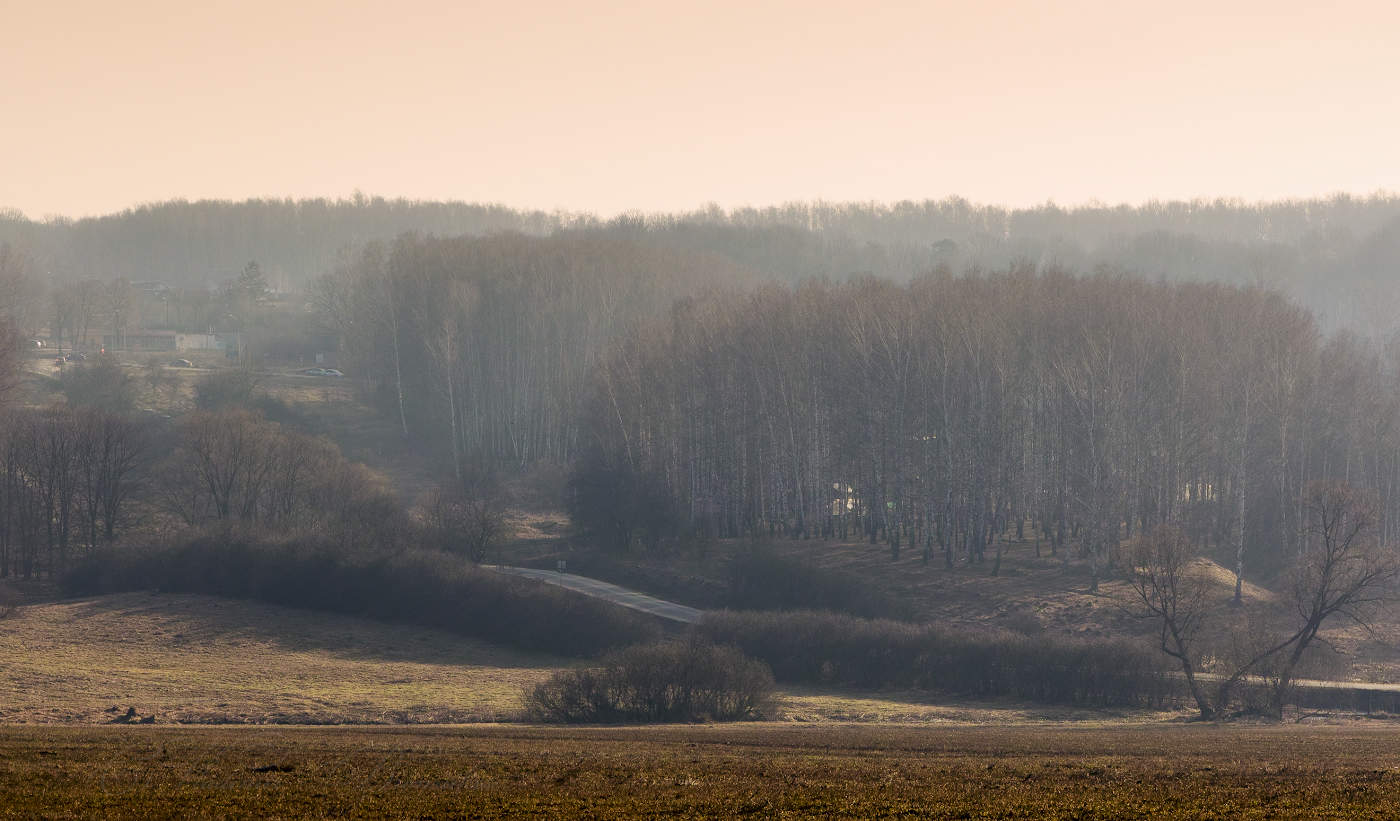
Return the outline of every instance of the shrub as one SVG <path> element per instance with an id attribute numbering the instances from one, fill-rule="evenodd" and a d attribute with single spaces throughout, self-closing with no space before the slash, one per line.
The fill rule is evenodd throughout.
<path id="1" fill-rule="evenodd" d="M 195 406 L 201 410 L 212 411 L 251 407 L 260 381 L 258 375 L 246 368 L 233 368 L 218 371 L 206 377 L 195 385 Z"/>
<path id="2" fill-rule="evenodd" d="M 507 534 L 507 525 L 504 510 L 494 497 L 468 498 L 439 488 L 429 492 L 419 504 L 417 512 L 425 541 L 440 551 L 463 555 L 478 565 L 497 553 Z"/>
<path id="3" fill-rule="evenodd" d="M 623 552 L 629 551 L 637 540 L 650 550 L 656 550 L 663 541 L 676 535 L 679 519 L 677 503 L 667 490 L 665 482 L 659 477 L 638 472 L 630 465 L 612 462 L 596 449 L 592 449 L 578 460 L 569 478 L 565 504 L 576 529 L 584 539 L 604 549 Z"/>
<path id="4" fill-rule="evenodd" d="M 661 629 L 647 616 L 567 590 L 474 567 L 456 557 L 428 551 L 407 551 L 396 553 L 344 552 L 339 545 L 313 539 L 274 542 L 228 534 L 204 536 L 176 544 L 144 550 L 106 551 L 93 554 L 64 576 L 60 583 L 71 596 L 144 589 L 254 599 L 285 606 L 342 613 L 435 628 L 525 649 L 578 656 L 590 656 L 617 647 L 658 638 Z"/>
<path id="5" fill-rule="evenodd" d="M 119 414 L 131 412 L 135 406 L 136 391 L 134 382 L 112 354 L 103 354 L 94 361 L 85 364 L 68 366 L 62 374 L 60 382 L 69 406 L 96 408 Z"/>
<path id="6" fill-rule="evenodd" d="M 802 683 L 833 683 L 862 688 L 911 687 L 980 698 L 1011 697 L 1035 702 L 1101 706 L 1116 705 L 1157 706 L 1176 692 L 1158 654 L 1124 641 L 1088 641 L 1040 636 L 1034 638 L 996 630 L 975 633 L 885 620 L 867 620 L 833 613 L 808 611 L 776 613 L 730 612 L 708 614 L 697 629 L 700 636 L 714 642 L 735 645 L 744 652 L 769 664 L 779 681 Z"/>
<path id="7" fill-rule="evenodd" d="M 752 719 L 768 714 L 774 682 L 769 668 L 732 647 L 717 646 L 692 639 L 636 646 L 608 655 L 597 668 L 562 671 L 526 693 L 527 713 L 533 720 L 574 723 L 721 721 Z"/>
<path id="8" fill-rule="evenodd" d="M 735 557 L 730 566 L 730 590 L 728 606 L 742 610 L 830 610 L 871 618 L 907 619 L 910 615 L 909 606 L 855 575 L 815 566 L 796 558 L 783 557 L 766 550 L 755 550 Z"/>

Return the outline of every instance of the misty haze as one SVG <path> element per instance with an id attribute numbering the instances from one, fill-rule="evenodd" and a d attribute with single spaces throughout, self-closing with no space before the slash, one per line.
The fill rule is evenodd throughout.
<path id="1" fill-rule="evenodd" d="M 13 9 L 0 71 L 7 98 L 0 178 L 0 818 L 616 817 L 1387 818 L 1400 808 L 1400 193 L 1400 120 L 1392 101 L 1400 15 L 1359 1 L 1328 9 L 1237 1 L 1150 10 L 1086 3 L 851 8 L 719 2 L 714 8 L 322 4 L 195 7 L 152 1 L 131 8 Z"/>

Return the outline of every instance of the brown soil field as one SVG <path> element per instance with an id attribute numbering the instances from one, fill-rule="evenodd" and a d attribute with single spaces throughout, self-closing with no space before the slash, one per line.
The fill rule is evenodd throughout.
<path id="1" fill-rule="evenodd" d="M 132 727 L 0 728 L 0 818 L 308 817 L 369 818 L 595 817 L 1072 818 L 1390 818 L 1400 806 L 1400 733 L 1393 728 L 1164 726 L 1134 729 L 873 728 L 857 726 L 704 725 L 643 728 L 533 728 L 492 726 L 425 728 L 188 728 Z"/>

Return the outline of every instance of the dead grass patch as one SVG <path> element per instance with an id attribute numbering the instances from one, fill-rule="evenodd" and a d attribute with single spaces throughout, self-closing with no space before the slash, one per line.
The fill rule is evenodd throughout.
<path id="1" fill-rule="evenodd" d="M 0 622 L 0 722 L 104 722 L 130 707 L 161 722 L 218 723 L 396 723 L 494 721 L 516 718 L 522 708 L 521 692 L 568 662 L 542 655 L 517 652 L 433 630 L 384 624 L 368 620 L 195 595 L 155 595 L 140 593 L 26 607 L 25 618 Z"/>

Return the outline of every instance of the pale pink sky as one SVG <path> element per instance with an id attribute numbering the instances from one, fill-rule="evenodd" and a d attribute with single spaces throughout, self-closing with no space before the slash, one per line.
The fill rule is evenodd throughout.
<path id="1" fill-rule="evenodd" d="M 1196 2 L 744 2 L 393 2 L 262 0 L 0 1 L 0 204 L 33 215 L 91 215 L 170 198 L 375 194 L 603 212 L 765 204 L 796 199 L 889 200 L 960 195 L 979 201 L 1015 204 L 1233 196 L 1256 199 L 1400 188 L 1400 5 L 1393 2 Z"/>

